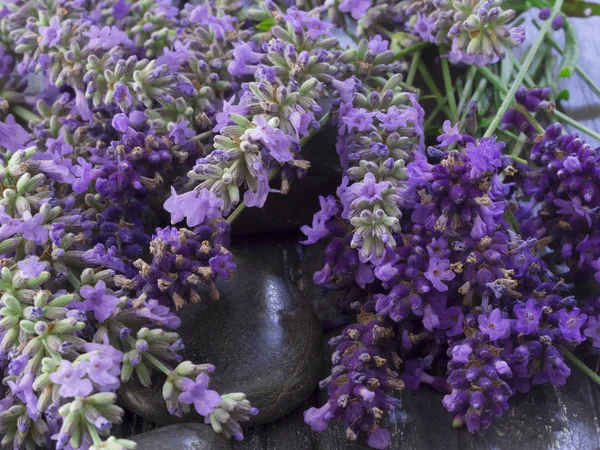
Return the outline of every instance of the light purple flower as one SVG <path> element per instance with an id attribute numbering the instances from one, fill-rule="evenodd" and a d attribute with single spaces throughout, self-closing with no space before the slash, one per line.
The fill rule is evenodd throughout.
<path id="1" fill-rule="evenodd" d="M 86 362 L 82 361 L 75 363 L 62 359 L 58 370 L 50 375 L 50 379 L 52 382 L 61 386 L 58 394 L 64 398 L 79 397 L 85 397 L 89 395 L 93 392 L 93 386 L 91 381 L 86 376 Z"/>
<path id="2" fill-rule="evenodd" d="M 158 301 L 159 300 L 151 299 L 143 303 L 144 307 L 136 309 L 136 315 L 150 320 L 162 326 L 173 329 L 178 328 L 182 322 L 177 316 L 173 314 L 167 306 L 160 305 Z"/>
<path id="3" fill-rule="evenodd" d="M 80 164 L 72 166 L 71 171 L 75 177 L 75 179 L 72 184 L 73 191 L 76 193 L 81 194 L 85 192 L 88 188 L 90 183 L 101 175 L 102 175 L 102 170 L 98 169 L 94 169 L 92 164 L 87 162 L 84 158 L 78 157 L 77 161 Z"/>
<path id="4" fill-rule="evenodd" d="M 324 431 L 327 427 L 327 423 L 334 415 L 332 411 L 330 411 L 331 407 L 329 403 L 327 403 L 320 408 L 311 407 L 303 413 L 304 418 L 304 422 L 311 427 L 314 432 L 320 432 Z"/>
<path id="5" fill-rule="evenodd" d="M 172 186 L 171 191 L 172 195 L 165 201 L 164 206 L 165 210 L 171 213 L 171 219 L 172 223 L 177 223 L 186 218 L 188 226 L 193 227 L 202 223 L 207 219 L 212 219 L 221 217 L 220 209 L 224 201 L 219 198 L 212 192 L 206 189 L 199 190 L 194 190 L 178 195 Z"/>
<path id="6" fill-rule="evenodd" d="M 338 9 L 342 12 L 350 13 L 353 19 L 357 20 L 364 16 L 366 12 L 372 4 L 372 0 L 342 0 L 339 5 Z"/>
<path id="7" fill-rule="evenodd" d="M 450 120 L 446 120 L 443 125 L 443 129 L 444 133 L 437 138 L 440 146 L 445 147 L 462 140 L 462 135 L 459 130 L 460 123 L 457 122 L 453 127 Z"/>
<path id="8" fill-rule="evenodd" d="M 53 47 L 59 43 L 61 38 L 62 32 L 62 28 L 59 22 L 59 18 L 55 16 L 50 19 L 50 26 L 41 26 L 38 28 L 41 39 L 38 44 L 42 47 Z"/>
<path id="9" fill-rule="evenodd" d="M 37 420 L 39 414 L 37 409 L 38 399 L 33 390 L 34 374 L 30 372 L 22 376 L 17 382 L 10 380 L 6 382 L 16 397 L 26 404 L 28 416 L 33 420 Z"/>
<path id="10" fill-rule="evenodd" d="M 120 383 L 118 376 L 120 373 L 120 369 L 119 365 L 109 358 L 105 358 L 99 353 L 93 352 L 89 354 L 89 359 L 87 363 L 84 367 L 89 378 L 99 387 L 101 391 L 114 391 L 119 387 Z"/>
<path id="11" fill-rule="evenodd" d="M 12 152 L 25 148 L 27 143 L 32 140 L 28 132 L 17 123 L 12 114 L 8 114 L 4 123 L 0 122 L 0 145 Z"/>
<path id="12" fill-rule="evenodd" d="M 472 346 L 465 344 L 461 344 L 463 345 L 458 345 L 454 346 L 452 350 L 452 354 L 453 360 L 466 364 L 469 362 L 469 357 L 473 351 Z"/>
<path id="13" fill-rule="evenodd" d="M 235 97 L 236 96 L 232 96 L 229 101 L 224 100 L 219 112 L 215 116 L 216 124 L 212 131 L 220 132 L 224 126 L 228 125 L 231 122 L 229 118 L 230 114 L 247 115 L 247 106 L 237 105 L 233 104 Z"/>
<path id="14" fill-rule="evenodd" d="M 363 108 L 355 108 L 350 111 L 350 113 L 342 117 L 342 118 L 350 133 L 354 128 L 358 131 L 366 132 L 371 131 L 373 120 L 375 113 L 373 112 L 368 112 Z"/>
<path id="15" fill-rule="evenodd" d="M 496 308 L 487 316 L 483 314 L 478 317 L 479 328 L 481 332 L 488 335 L 492 341 L 505 338 L 510 335 L 510 327 L 511 323 L 510 319 L 503 319 L 500 309 Z"/>
<path id="16" fill-rule="evenodd" d="M 439 292 L 445 292 L 448 290 L 448 286 L 442 282 L 446 281 L 450 281 L 454 279 L 456 275 L 450 268 L 449 270 L 450 262 L 448 259 L 440 259 L 436 257 L 432 257 L 429 262 L 428 270 L 423 274 Z"/>
<path id="17" fill-rule="evenodd" d="M 128 37 L 127 33 L 114 26 L 110 27 L 105 25 L 102 29 L 92 24 L 88 32 L 83 32 L 83 35 L 89 38 L 88 47 L 91 50 L 97 50 L 101 49 L 106 51 L 118 45 L 130 46 L 134 44 Z"/>
<path id="18" fill-rule="evenodd" d="M 158 66 L 166 64 L 171 72 L 175 72 L 180 67 L 187 63 L 192 56 L 194 56 L 193 52 L 188 49 L 191 44 L 190 39 L 184 43 L 178 40 L 173 43 L 172 49 L 165 47 L 163 50 L 163 55 L 157 58 L 157 64 Z"/>
<path id="19" fill-rule="evenodd" d="M 189 139 L 195 135 L 195 131 L 187 126 L 191 123 L 186 120 L 182 120 L 184 121 L 177 122 L 174 126 L 170 132 L 169 136 L 176 144 L 181 145 L 185 143 Z"/>
<path id="20" fill-rule="evenodd" d="M 329 230 L 326 228 L 325 223 L 326 222 L 315 215 L 313 219 L 312 227 L 305 225 L 300 228 L 301 232 L 307 236 L 307 240 L 301 241 L 302 244 L 309 245 L 313 244 L 317 242 L 321 239 L 325 237 L 329 234 Z"/>
<path id="21" fill-rule="evenodd" d="M 370 432 L 367 440 L 367 444 L 372 448 L 378 450 L 384 450 L 388 448 L 390 444 L 390 434 L 388 430 L 382 428 L 378 428 L 375 430 Z"/>
<path id="22" fill-rule="evenodd" d="M 24 278 L 36 278 L 46 269 L 47 265 L 45 262 L 39 260 L 38 256 L 33 255 L 23 260 L 18 262 L 17 264 Z"/>
<path id="23" fill-rule="evenodd" d="M 237 77 L 241 77 L 247 75 L 253 75 L 256 71 L 258 65 L 262 59 L 263 55 L 254 51 L 250 45 L 243 42 L 235 44 L 234 42 L 233 60 L 228 67 L 229 73 Z"/>
<path id="24" fill-rule="evenodd" d="M 200 373 L 197 377 L 195 382 L 188 378 L 182 378 L 181 383 L 184 391 L 178 397 L 179 402 L 186 404 L 193 404 L 197 412 L 203 416 L 208 416 L 215 408 L 221 404 L 222 400 L 218 393 L 215 391 L 207 389 L 210 379 L 206 373 Z"/>
<path id="25" fill-rule="evenodd" d="M 103 280 L 99 280 L 94 287 L 85 285 L 80 288 L 80 296 L 85 299 L 85 301 L 82 306 L 84 306 L 86 311 L 93 311 L 95 318 L 100 322 L 104 322 L 114 311 L 119 301 L 117 297 L 106 293 L 106 286 Z"/>
<path id="26" fill-rule="evenodd" d="M 382 53 L 388 50 L 389 42 L 390 41 L 384 40 L 382 39 L 381 35 L 376 35 L 375 37 L 370 40 L 368 44 L 368 48 L 372 53 L 377 54 Z"/>
<path id="27" fill-rule="evenodd" d="M 38 245 L 43 245 L 48 239 L 48 231 L 46 227 L 42 224 L 44 220 L 44 215 L 41 213 L 37 213 L 35 216 L 27 218 L 21 225 L 20 231 L 22 232 L 22 237 L 33 242 Z"/>

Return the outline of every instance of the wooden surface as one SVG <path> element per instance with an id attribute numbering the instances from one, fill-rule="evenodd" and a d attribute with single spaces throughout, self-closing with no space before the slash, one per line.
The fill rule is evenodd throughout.
<path id="1" fill-rule="evenodd" d="M 442 407 L 440 394 L 428 389 L 422 389 L 417 392 L 406 390 L 401 395 L 403 405 L 399 410 L 388 416 L 387 424 L 392 434 L 392 448 L 407 450 L 477 450 L 481 449 L 498 450 L 524 449 L 529 450 L 600 450 L 600 388 L 576 368 L 572 368 L 572 374 L 566 386 L 561 388 L 546 387 L 536 388 L 528 395 L 518 395 L 511 400 L 511 409 L 503 419 L 495 422 L 490 429 L 472 436 L 464 429 L 452 429 L 451 424 L 452 416 Z M 310 400 L 302 407 L 285 417 L 270 424 L 246 431 L 246 440 L 232 445 L 237 450 L 343 450 L 365 448 L 364 444 L 347 442 L 342 425 L 337 424 L 320 434 L 313 433 L 303 422 L 302 412 L 310 406 L 322 405 L 325 398 L 322 393 L 315 392 Z M 571 79 L 562 81 L 562 86 L 570 89 L 571 99 L 562 105 L 568 115 L 583 122 L 590 128 L 600 131 L 600 100 L 575 74 Z M 600 84 L 600 18 L 573 20 L 580 39 L 580 64 L 596 83 Z M 127 415 L 120 434 L 130 435 L 153 429 L 154 425 L 132 415 Z"/>

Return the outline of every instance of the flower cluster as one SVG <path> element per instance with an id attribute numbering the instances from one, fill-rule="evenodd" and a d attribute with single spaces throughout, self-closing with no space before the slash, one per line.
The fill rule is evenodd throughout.
<path id="1" fill-rule="evenodd" d="M 328 288 L 346 289 L 353 303 L 372 315 L 373 325 L 389 332 L 394 344 L 373 342 L 355 347 L 361 349 L 375 346 L 374 355 L 390 354 L 405 361 L 399 378 L 407 387 L 416 388 L 424 382 L 448 394 L 442 404 L 453 413 L 455 426 L 466 424 L 470 431 L 485 428 L 508 409 L 508 399 L 518 392 L 526 392 L 534 385 L 548 382 L 554 385 L 563 385 L 569 373 L 558 346 L 573 347 L 585 341 L 587 317 L 578 307 L 566 284 L 552 272 L 537 252 L 545 243 L 530 236 L 521 237 L 513 232 L 504 219 L 505 214 L 513 214 L 513 190 L 506 179 L 517 172 L 502 155 L 503 144 L 494 138 L 475 139 L 447 123 L 436 147 L 429 147 L 426 152 L 416 144 L 400 158 L 402 170 L 391 176 L 372 163 L 374 153 L 388 149 L 368 143 L 366 137 L 377 134 L 366 127 L 355 153 L 350 146 L 348 175 L 338 192 L 340 200 L 324 199 L 312 229 L 305 228 L 310 243 L 321 237 L 331 237 L 325 256 L 325 266 L 313 276 L 316 283 Z M 342 402 L 343 412 L 330 407 L 339 404 L 337 391 L 330 389 L 330 399 L 317 417 L 312 409 L 304 418 L 312 424 L 351 413 Z M 365 231 L 363 216 L 373 206 L 384 219 Z M 378 428 L 368 420 L 374 413 L 365 411 L 358 424 L 365 420 L 364 432 Z M 359 126 L 352 122 L 357 113 L 352 110 L 344 114 L 345 126 L 352 129 Z M 359 398 L 354 401 L 366 408 L 374 399 Z M 389 437 L 385 443 L 371 441 L 373 448 L 387 448 Z M 440 365 L 448 370 L 445 378 L 435 371 Z M 369 128 L 374 120 L 363 109 Z M 341 369 L 334 367 L 332 374 L 335 380 Z M 342 346 L 343 355 L 353 355 Z M 382 411 L 390 408 L 372 404 Z"/>
<path id="2" fill-rule="evenodd" d="M 378 32 L 381 27 L 395 29 L 401 28 L 423 41 L 439 45 L 450 45 L 450 50 L 447 55 L 451 62 L 481 65 L 494 63 L 505 57 L 507 51 L 522 44 L 525 38 L 525 31 L 523 27 L 510 27 L 509 24 L 516 15 L 515 11 L 502 9 L 502 0 L 488 0 L 484 1 L 462 0 L 458 1 L 420 0 L 373 1 L 367 0 L 344 0 L 330 4 L 331 12 L 341 24 L 345 23 L 344 14 L 348 14 L 357 21 L 360 34 L 371 35 Z"/>

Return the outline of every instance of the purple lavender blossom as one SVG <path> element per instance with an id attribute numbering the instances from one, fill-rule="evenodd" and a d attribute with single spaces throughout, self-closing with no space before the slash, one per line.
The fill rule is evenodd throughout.
<path id="1" fill-rule="evenodd" d="M 443 125 L 443 129 L 444 133 L 437 138 L 438 142 L 439 142 L 441 147 L 446 147 L 451 145 L 462 140 L 462 135 L 459 131 L 459 123 L 456 123 L 453 127 L 449 120 L 446 120 Z"/>
<path id="2" fill-rule="evenodd" d="M 583 332 L 584 335 L 592 340 L 592 346 L 600 349 L 600 317 L 589 316 L 588 321 L 586 327 Z"/>
<path id="3" fill-rule="evenodd" d="M 116 297 L 107 293 L 104 281 L 99 280 L 94 287 L 85 285 L 80 288 L 80 296 L 86 300 L 82 305 L 87 311 L 92 311 L 96 319 L 100 322 L 104 322 L 114 311 L 120 300 Z"/>
<path id="4" fill-rule="evenodd" d="M 215 408 L 221 404 L 222 400 L 218 393 L 215 391 L 207 389 L 210 379 L 206 373 L 200 373 L 197 377 L 195 382 L 188 378 L 182 378 L 181 383 L 184 391 L 179 395 L 178 400 L 184 404 L 193 404 L 195 409 L 201 416 L 208 416 Z"/>
<path id="5" fill-rule="evenodd" d="M 527 301 L 525 305 L 521 303 L 516 304 L 513 309 L 516 319 L 512 327 L 519 333 L 527 335 L 532 333 L 537 330 L 542 313 L 541 308 L 537 306 L 537 301 L 532 298 Z"/>
<path id="6" fill-rule="evenodd" d="M 343 12 L 350 13 L 353 19 L 357 20 L 364 16 L 369 7 L 371 7 L 372 3 L 371 0 L 342 0 L 339 5 L 338 9 Z"/>
<path id="7" fill-rule="evenodd" d="M 581 342 L 585 341 L 585 337 L 581 335 L 581 329 L 585 324 L 587 319 L 587 315 L 580 312 L 580 308 L 574 308 L 568 313 L 563 307 L 558 313 L 559 327 L 565 339 Z"/>
<path id="8" fill-rule="evenodd" d="M 5 147 L 12 152 L 25 148 L 27 143 L 31 141 L 31 137 L 27 131 L 17 123 L 12 114 L 8 114 L 4 123 L 0 122 L 0 139 L 1 145 Z"/>
<path id="9" fill-rule="evenodd" d="M 85 397 L 93 392 L 93 386 L 91 381 L 86 376 L 86 362 L 81 362 L 71 363 L 70 361 L 62 359 L 58 370 L 50 375 L 50 380 L 55 384 L 60 385 L 59 393 L 63 398 L 80 397 Z"/>
<path id="10" fill-rule="evenodd" d="M 478 317 L 479 328 L 481 332 L 489 336 L 492 341 L 505 338 L 510 335 L 510 327 L 511 323 L 510 319 L 503 319 L 500 309 L 496 308 L 487 316 L 483 314 Z"/>
<path id="11" fill-rule="evenodd" d="M 450 268 L 450 261 L 447 259 L 439 259 L 434 257 L 429 260 L 429 266 L 427 270 L 424 274 L 425 276 L 439 292 L 445 292 L 448 290 L 448 286 L 443 282 L 452 280 L 457 276 Z"/>
<path id="12" fill-rule="evenodd" d="M 34 255 L 32 255 L 22 261 L 19 261 L 17 264 L 22 274 L 26 278 L 35 278 L 39 276 L 42 271 L 46 270 L 47 266 L 46 262 L 40 261 L 38 257 Z"/>

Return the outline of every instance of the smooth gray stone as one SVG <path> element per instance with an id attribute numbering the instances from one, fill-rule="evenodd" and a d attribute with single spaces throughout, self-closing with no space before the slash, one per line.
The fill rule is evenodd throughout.
<path id="1" fill-rule="evenodd" d="M 187 450 L 232 450 L 231 443 L 224 437 L 214 432 L 209 425 L 193 423 L 187 423 L 163 427 L 129 438 L 138 444 L 138 450 L 164 450 L 168 449 Z"/>
<path id="2" fill-rule="evenodd" d="M 186 347 L 182 357 L 197 363 L 210 363 L 216 366 L 210 387 L 222 394 L 233 392 L 244 392 L 255 407 L 259 408 L 259 414 L 243 426 L 254 426 L 272 421 L 291 411 L 307 399 L 316 388 L 321 375 L 322 357 L 322 335 L 320 325 L 309 303 L 280 268 L 268 263 L 257 255 L 258 249 L 237 248 L 233 250 L 238 265 L 234 280 L 219 284 L 221 299 L 215 303 L 205 300 L 201 303 L 186 306 L 180 313 L 182 324 L 179 331 Z M 163 380 L 156 378 L 153 389 L 147 389 L 138 384 L 129 383 L 120 389 L 120 400 L 126 408 L 150 421 L 166 424 L 182 421 L 168 414 L 161 392 Z M 184 418 L 184 422 L 204 420 L 195 413 Z"/>

